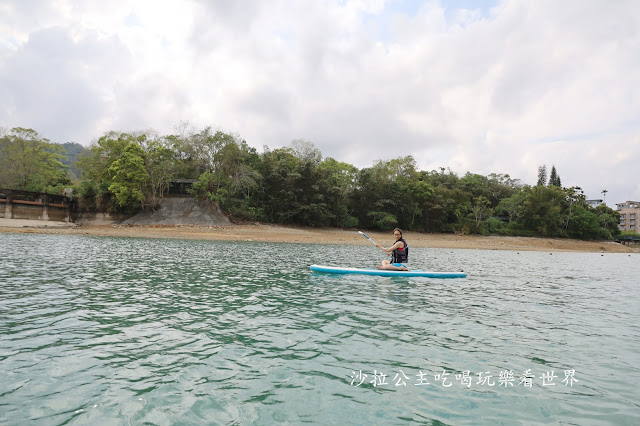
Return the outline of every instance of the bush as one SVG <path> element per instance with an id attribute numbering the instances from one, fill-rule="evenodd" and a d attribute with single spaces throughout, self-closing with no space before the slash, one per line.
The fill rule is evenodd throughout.
<path id="1" fill-rule="evenodd" d="M 212 172 L 206 171 L 199 176 L 197 181 L 193 183 L 192 188 L 189 192 L 197 198 L 201 200 L 211 200 L 216 188 L 215 184 L 216 182 L 216 177 Z"/>
<path id="2" fill-rule="evenodd" d="M 263 208 L 249 207 L 244 203 L 240 204 L 236 204 L 227 211 L 233 217 L 244 221 L 257 222 L 266 221 L 263 210 Z"/>
<path id="3" fill-rule="evenodd" d="M 350 216 L 345 220 L 344 225 L 344 227 L 347 228 L 356 228 L 359 226 L 359 222 L 357 218 L 352 216 Z"/>
<path id="4" fill-rule="evenodd" d="M 398 221 L 395 215 L 385 212 L 378 211 L 368 212 L 367 216 L 373 218 L 373 223 L 376 228 L 383 230 L 388 230 L 392 229 L 398 225 Z"/>
<path id="5" fill-rule="evenodd" d="M 497 218 L 492 216 L 485 220 L 486 230 L 487 228 L 488 233 L 493 234 L 497 233 L 497 232 L 505 227 L 505 225 L 501 220 Z"/>

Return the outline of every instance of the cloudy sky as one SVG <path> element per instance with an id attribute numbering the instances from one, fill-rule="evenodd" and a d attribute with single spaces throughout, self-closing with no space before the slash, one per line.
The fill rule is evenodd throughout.
<path id="1" fill-rule="evenodd" d="M 87 145 L 107 131 L 153 130 L 170 135 L 185 120 L 198 129 L 208 125 L 240 136 L 257 149 L 287 146 L 296 138 L 313 142 L 324 155 L 365 168 L 377 161 L 412 155 L 422 171 L 447 167 L 457 173 L 506 173 L 529 184 L 535 184 L 538 165 L 556 166 L 564 186 L 582 186 L 588 198 L 601 198 L 605 188 L 607 205 L 640 198 L 640 3 L 635 0 L 262 0 L 0 0 L 0 127 L 29 127 L 54 142 L 76 142 Z"/>

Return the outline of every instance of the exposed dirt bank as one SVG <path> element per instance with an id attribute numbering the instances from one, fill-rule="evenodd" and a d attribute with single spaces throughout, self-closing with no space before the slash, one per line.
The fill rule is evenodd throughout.
<path id="1" fill-rule="evenodd" d="M 153 226 L 158 225 L 185 225 L 208 226 L 224 226 L 231 225 L 230 221 L 221 211 L 216 203 L 212 203 L 198 202 L 191 197 L 164 197 L 160 206 L 156 211 L 143 211 L 128 219 L 121 224 L 132 225 Z"/>
<path id="2" fill-rule="evenodd" d="M 120 225 L 66 227 L 30 227 L 21 222 L 18 226 L 13 226 L 12 220 L 0 219 L 0 233 L 7 232 L 123 237 L 188 239 L 211 240 L 336 244 L 359 245 L 372 244 L 354 230 L 299 228 L 270 225 L 187 226 L 172 226 L 168 225 L 142 226 Z M 515 237 L 457 235 L 447 234 L 429 234 L 406 232 L 405 237 L 411 246 L 459 249 L 471 249 L 558 252 L 562 251 L 585 252 L 640 253 L 640 249 L 632 248 L 613 242 L 594 242 L 566 239 Z M 393 238 L 391 231 L 384 233 L 372 231 L 364 231 L 374 240 L 385 246 L 391 245 Z M 38 221 L 28 221 L 35 222 L 34 226 L 43 225 Z"/>

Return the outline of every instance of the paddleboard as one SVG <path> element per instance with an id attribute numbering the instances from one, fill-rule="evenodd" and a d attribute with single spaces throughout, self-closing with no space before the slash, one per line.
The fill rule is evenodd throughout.
<path id="1" fill-rule="evenodd" d="M 465 278 L 467 275 L 463 272 L 439 272 L 416 270 L 403 271 L 385 270 L 373 269 L 353 268 L 329 266 L 317 265 L 311 265 L 310 269 L 315 272 L 329 273 L 334 274 L 352 274 L 371 275 L 391 277 L 418 277 L 441 278 Z"/>

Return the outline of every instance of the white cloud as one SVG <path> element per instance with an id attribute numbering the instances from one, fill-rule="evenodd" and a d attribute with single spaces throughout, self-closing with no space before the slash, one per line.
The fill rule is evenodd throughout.
<path id="1" fill-rule="evenodd" d="M 640 161 L 640 120 L 640 9 L 633 0 L 564 2 L 508 0 L 480 10 L 473 1 L 467 9 L 446 10 L 447 2 L 426 1 L 414 7 L 401 0 L 253 1 L 111 1 L 108 6 L 98 0 L 16 1 L 1 2 L 0 8 L 0 126 L 30 126 L 56 142 L 73 140 L 86 144 L 108 130 L 134 130 L 150 128 L 169 134 L 176 123 L 186 119 L 196 126 L 212 125 L 238 134 L 254 146 L 280 147 L 298 138 L 312 141 L 324 154 L 365 168 L 377 160 L 413 154 L 422 169 L 446 167 L 463 174 L 501 172 L 534 184 L 539 164 L 555 165 L 565 185 L 580 185 L 594 199 L 606 188 L 608 203 L 640 198 L 639 184 L 629 178 L 629 170 Z"/>

